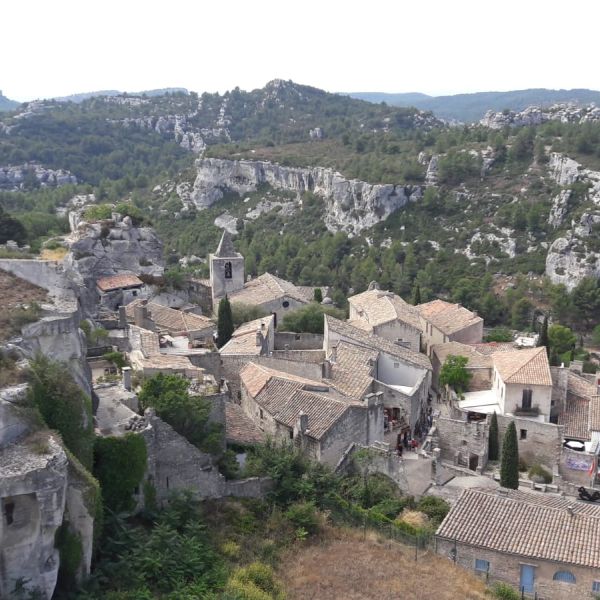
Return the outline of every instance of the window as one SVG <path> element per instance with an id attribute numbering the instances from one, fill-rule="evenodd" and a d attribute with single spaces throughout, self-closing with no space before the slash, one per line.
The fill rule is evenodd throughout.
<path id="1" fill-rule="evenodd" d="M 522 409 L 526 410 L 530 410 L 532 406 L 532 390 L 530 389 L 524 389 L 522 392 Z"/>
<path id="2" fill-rule="evenodd" d="M 232 263 L 229 261 L 224 264 L 224 275 L 225 279 L 232 279 Z"/>
<path id="3" fill-rule="evenodd" d="M 132 294 L 135 298 L 136 297 L 138 293 L 135 289 L 134 291 L 133 289 Z"/>
<path id="4" fill-rule="evenodd" d="M 485 573 L 489 572 L 489 561 L 482 559 L 476 559 L 475 562 L 475 571 L 481 572 L 485 572 Z"/>
<path id="5" fill-rule="evenodd" d="M 289 301 L 285 300 L 282 303 L 283 308 L 288 308 L 290 304 Z"/>
<path id="6" fill-rule="evenodd" d="M 260 409 L 260 419 L 262 420 L 264 418 L 264 414 L 262 409 Z"/>
<path id="7" fill-rule="evenodd" d="M 294 433 L 292 428 L 289 432 L 289 438 L 293 440 L 294 438 Z"/>
<path id="8" fill-rule="evenodd" d="M 527 439 L 527 430 L 525 429 L 520 429 L 520 439 L 523 440 Z"/>
<path id="9" fill-rule="evenodd" d="M 14 502 L 8 502 L 4 504 L 4 513 L 5 517 L 6 525 L 11 525 L 14 521 L 14 512 L 15 506 Z"/>
<path id="10" fill-rule="evenodd" d="M 600 581 L 593 581 L 592 586 L 592 592 L 596 593 L 600 592 Z"/>
<path id="11" fill-rule="evenodd" d="M 558 571 L 554 574 L 553 579 L 555 581 L 560 581 L 565 583 L 574 584 L 576 583 L 576 578 L 571 572 L 567 571 Z"/>
<path id="12" fill-rule="evenodd" d="M 400 364 L 399 366 L 399 362 L 394 362 L 394 368 L 399 368 Z"/>

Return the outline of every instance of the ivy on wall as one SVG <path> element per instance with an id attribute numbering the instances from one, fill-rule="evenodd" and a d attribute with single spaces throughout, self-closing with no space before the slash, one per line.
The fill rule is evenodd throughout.
<path id="1" fill-rule="evenodd" d="M 145 442 L 142 436 L 128 431 L 123 437 L 97 437 L 94 449 L 94 474 L 100 483 L 104 505 L 114 512 L 132 510 L 135 505 L 133 494 L 136 488 L 140 483 L 146 469 L 147 459 L 147 451 Z"/>

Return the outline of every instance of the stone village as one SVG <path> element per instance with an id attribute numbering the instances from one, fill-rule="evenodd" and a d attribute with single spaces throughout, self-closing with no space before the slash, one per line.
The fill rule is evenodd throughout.
<path id="1" fill-rule="evenodd" d="M 315 289 L 295 285 L 267 272 L 252 280 L 245 276 L 244 261 L 226 230 L 209 260 L 210 276 L 206 281 L 190 277 L 179 290 L 158 285 L 163 271 L 161 242 L 151 228 L 137 227 L 117 213 L 102 223 L 84 222 L 81 209 L 70 214 L 69 252 L 63 262 L 0 258 L 0 274 L 46 294 L 39 320 L 23 327 L 20 336 L 1 343 L 27 360 L 39 352 L 67 364 L 78 385 L 93 398 L 94 425 L 97 436 L 121 436 L 130 431 L 144 438 L 148 453 L 145 480 L 153 483 L 159 503 L 173 490 L 188 489 L 200 497 L 259 496 L 269 488 L 268 479 L 225 480 L 211 456 L 200 451 L 149 409 L 140 415 L 135 382 L 158 373 L 178 375 L 190 381 L 190 391 L 211 401 L 211 420 L 224 426 L 224 444 L 235 448 L 243 462 L 243 449 L 271 438 L 291 443 L 311 457 L 342 473 L 354 451 L 368 447 L 376 458 L 376 468 L 394 480 L 403 492 L 421 497 L 425 492 L 446 498 L 453 507 L 436 534 L 436 552 L 487 579 L 506 582 L 540 598 L 590 598 L 600 590 L 600 506 L 578 500 L 578 488 L 597 489 L 600 430 L 600 397 L 598 376 L 583 373 L 579 363 L 551 368 L 545 349 L 530 337 L 507 343 L 485 343 L 483 318 L 463 307 L 440 299 L 414 306 L 372 282 L 368 290 L 350 297 L 347 321 L 326 314 L 323 335 L 280 331 L 284 315 L 315 300 Z M 30 427 L 18 409 L 26 393 L 26 383 L 0 389 L 0 597 L 6 596 L 20 577 L 51 596 L 59 565 L 53 537 L 66 512 L 84 543 L 83 575 L 90 570 L 93 516 L 85 506 L 85 485 L 58 442 L 50 437 L 48 454 L 36 454 L 26 442 Z M 510 423 L 516 424 L 520 457 L 529 465 L 539 464 L 552 474 L 552 484 L 522 475 L 518 491 L 500 488 L 497 464 L 488 461 L 491 418 L 495 412 L 501 440 Z M 231 303 L 260 308 L 265 316 L 242 324 L 219 350 L 214 343 L 216 308 L 225 295 Z M 449 356 L 465 356 L 470 388 L 461 397 L 439 383 L 441 369 Z M 84 320 L 107 332 L 99 347 L 89 347 L 80 328 Z M 107 351 L 123 352 L 128 363 L 117 377 L 115 366 L 105 358 Z M 323 288 L 322 305 L 332 305 L 329 289 Z M 143 504 L 142 485 L 137 500 Z"/>

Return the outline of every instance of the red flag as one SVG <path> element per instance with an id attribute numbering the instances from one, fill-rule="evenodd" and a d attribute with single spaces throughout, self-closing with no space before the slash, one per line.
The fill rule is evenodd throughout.
<path id="1" fill-rule="evenodd" d="M 590 467 L 588 471 L 589 476 L 592 477 L 595 475 L 596 467 L 596 457 L 594 456 L 591 463 Z"/>

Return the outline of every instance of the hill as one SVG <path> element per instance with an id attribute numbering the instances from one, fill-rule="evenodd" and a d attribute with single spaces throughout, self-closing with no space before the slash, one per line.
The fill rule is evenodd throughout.
<path id="1" fill-rule="evenodd" d="M 600 104 L 600 91 L 586 89 L 556 90 L 540 88 L 502 92 L 485 92 L 440 96 L 436 97 L 418 93 L 350 93 L 349 96 L 375 103 L 385 102 L 391 105 L 400 106 L 413 106 L 421 110 L 431 111 L 440 118 L 456 120 L 463 122 L 475 122 L 482 118 L 488 110 L 501 111 L 505 109 L 521 111 L 530 106 L 549 106 L 556 103 L 576 102 L 582 104 L 593 103 Z"/>
<path id="2" fill-rule="evenodd" d="M 0 89 L 0 112 L 5 111 L 9 111 L 13 110 L 19 106 L 18 102 L 11 100 L 3 95 Z"/>
<path id="3" fill-rule="evenodd" d="M 79 103 L 94 97 L 111 96 L 117 96 L 125 94 L 132 96 L 149 96 L 147 97 L 161 96 L 167 94 L 188 94 L 188 90 L 185 88 L 163 88 L 134 92 L 125 92 L 117 90 L 103 90 L 91 92 L 78 93 L 66 96 L 52 98 L 55 100 L 62 102 L 70 102 Z"/>

